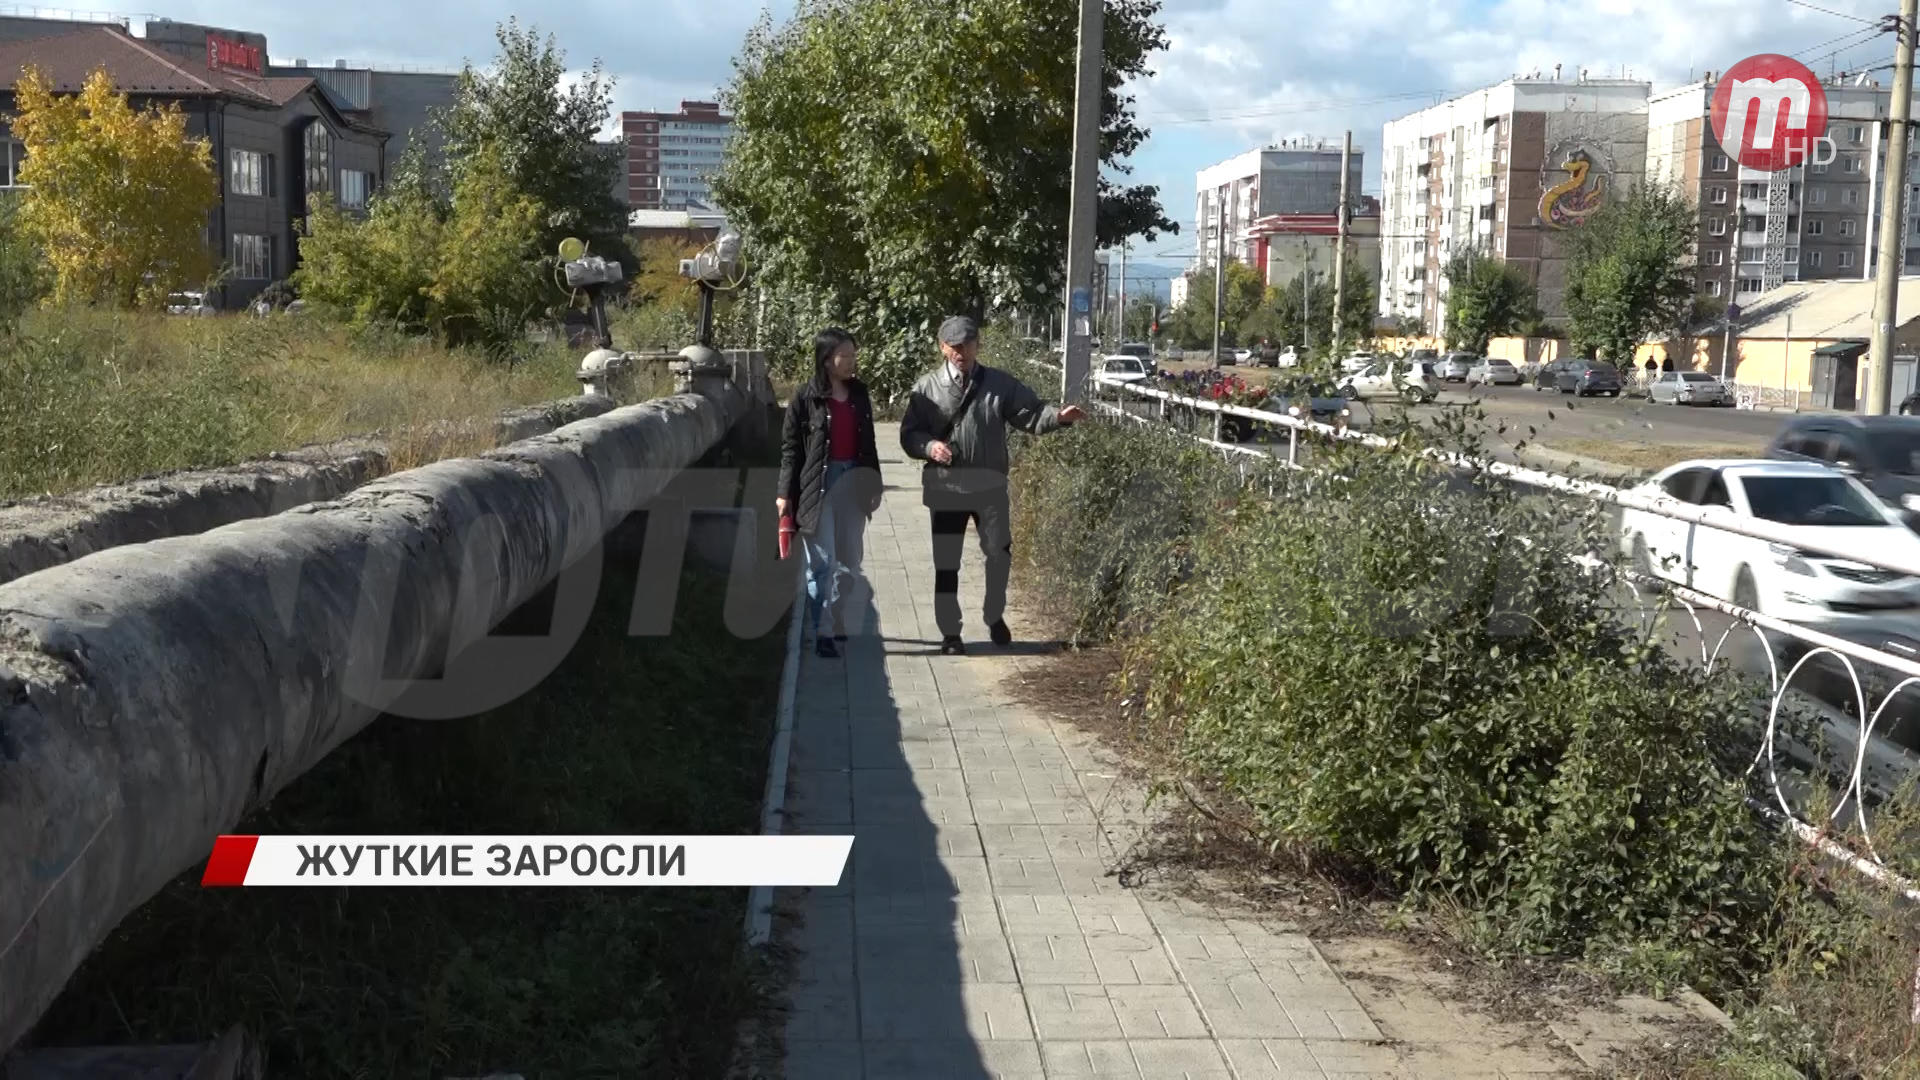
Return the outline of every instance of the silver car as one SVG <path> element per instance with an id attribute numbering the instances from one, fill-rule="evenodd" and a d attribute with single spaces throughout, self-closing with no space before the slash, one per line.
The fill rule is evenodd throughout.
<path id="1" fill-rule="evenodd" d="M 1483 358 L 1469 370 L 1465 380 L 1468 384 L 1491 385 L 1519 385 L 1523 379 L 1521 373 L 1507 360 L 1495 358 Z"/>
<path id="2" fill-rule="evenodd" d="M 1653 404 L 1729 406 L 1733 404 L 1733 395 L 1724 382 L 1707 373 L 1690 371 L 1667 371 L 1660 374 L 1648 387 L 1648 399 Z"/>
<path id="3" fill-rule="evenodd" d="M 1478 358 L 1471 353 L 1459 352 L 1449 352 L 1435 363 L 1437 377 L 1446 382 L 1466 382 Z"/>

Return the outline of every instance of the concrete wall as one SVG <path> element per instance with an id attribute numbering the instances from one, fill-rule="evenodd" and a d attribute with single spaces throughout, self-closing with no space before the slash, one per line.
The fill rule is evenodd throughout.
<path id="1" fill-rule="evenodd" d="M 755 410 L 747 397 L 726 385 L 610 412 L 477 458 L 443 462 L 376 481 L 340 500 L 189 537 L 115 549 L 0 586 L 0 821 L 0 990 L 0 1048 L 12 1045 L 45 1010 L 80 963 L 122 918 L 211 851 L 212 841 L 381 714 L 399 697 L 388 682 L 426 679 L 540 591 Z"/>

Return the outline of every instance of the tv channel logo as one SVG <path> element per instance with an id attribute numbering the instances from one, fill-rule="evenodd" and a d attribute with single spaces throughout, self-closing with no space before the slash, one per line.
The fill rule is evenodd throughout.
<path id="1" fill-rule="evenodd" d="M 1822 83 L 1810 69 L 1789 57 L 1776 54 L 1761 54 L 1744 59 L 1727 70 L 1717 83 L 1710 110 L 1711 128 L 1723 151 L 1746 168 L 1773 173 L 1796 165 L 1831 163 L 1837 150 L 1827 136 L 1828 102 Z"/>

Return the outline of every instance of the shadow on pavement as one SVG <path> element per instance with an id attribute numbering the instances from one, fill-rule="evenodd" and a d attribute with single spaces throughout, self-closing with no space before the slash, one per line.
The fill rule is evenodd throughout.
<path id="1" fill-rule="evenodd" d="M 840 660 L 821 660 L 805 647 L 796 708 L 790 830 L 855 836 L 849 868 L 836 888 L 809 890 L 796 899 L 801 924 L 786 937 L 797 957 L 789 990 L 785 1076 L 790 1080 L 914 1077 L 990 1080 L 993 1075 L 973 1038 L 1002 1022 L 1008 1004 L 991 999 L 982 979 L 1011 983 L 1013 967 L 990 898 L 980 911 L 963 912 L 958 902 L 962 875 L 984 896 L 986 872 L 960 776 L 959 761 L 927 664 L 899 660 L 927 655 L 923 642 L 883 638 L 869 589 L 862 582 L 848 611 L 856 614 Z M 996 932 L 978 938 L 987 948 L 968 948 L 964 940 L 969 920 L 991 924 Z M 954 844 L 961 836 L 974 838 L 973 849 Z"/>

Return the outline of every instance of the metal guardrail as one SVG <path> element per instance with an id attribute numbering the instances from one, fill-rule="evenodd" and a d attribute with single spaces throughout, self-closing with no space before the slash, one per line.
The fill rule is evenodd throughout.
<path id="1" fill-rule="evenodd" d="M 1761 636 L 1769 668 L 1771 700 L 1762 745 L 1747 771 L 1751 777 L 1764 763 L 1777 806 L 1759 808 L 1781 817 L 1798 839 L 1920 902 L 1920 886 L 1887 868 L 1875 849 L 1865 809 L 1869 796 L 1867 772 L 1870 756 L 1883 765 L 1890 752 L 1875 752 L 1871 741 L 1890 705 L 1907 689 L 1920 686 L 1920 658 L 1904 657 L 1734 605 L 1716 597 L 1630 570 L 1621 582 L 1637 594 L 1644 585 L 1679 601 L 1702 633 L 1702 661 L 1711 672 L 1730 638 L 1742 624 L 1756 633 L 1772 631 L 1811 647 L 1782 678 L 1771 645 Z M 1782 788 L 1777 763 L 1781 706 L 1800 671 L 1822 656 L 1831 656 L 1843 667 L 1853 687 L 1859 727 L 1852 770 L 1825 828 L 1799 818 Z M 1682 506 L 1610 485 L 1427 448 L 1421 453 L 1456 467 L 1484 472 L 1513 482 L 1586 499 L 1920 577 L 1920 560 L 1887 557 L 1864 541 L 1810 544 L 1788 527 L 1757 519 L 1742 518 L 1723 508 Z M 1385 449 L 1398 447 L 1397 440 L 1288 415 L 1188 397 L 1149 386 L 1111 381 L 1096 375 L 1089 377 L 1089 390 L 1110 389 L 1119 400 L 1129 396 L 1157 401 L 1162 419 L 1173 407 L 1215 415 L 1214 438 L 1191 437 L 1224 453 L 1265 457 L 1281 468 L 1298 469 L 1298 440 L 1302 434 Z M 1286 458 L 1220 440 L 1221 417 L 1239 417 L 1289 431 Z M 1878 665 L 1903 677 L 1871 710 L 1855 661 Z M 1850 807 L 1866 850 L 1865 856 L 1831 839 L 1826 832 Z M 1738 620 L 1707 650 L 1699 615 L 1700 610 L 1714 610 Z M 1104 414 L 1153 423 L 1094 393 L 1088 399 Z M 1897 763 L 1913 769 L 1920 761 L 1903 752 L 1892 756 Z M 1582 561 L 1595 569 L 1606 564 L 1590 554 Z"/>

